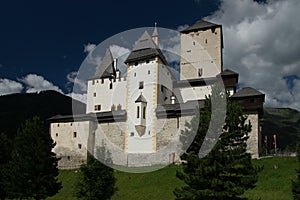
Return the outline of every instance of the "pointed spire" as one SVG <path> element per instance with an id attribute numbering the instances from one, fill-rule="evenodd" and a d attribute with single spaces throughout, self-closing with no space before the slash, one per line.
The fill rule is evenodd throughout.
<path id="1" fill-rule="evenodd" d="M 157 49 L 157 47 L 154 42 L 151 38 L 151 37 L 147 31 L 145 31 L 136 44 L 133 50 L 134 51 L 145 49 L 149 49 L 147 48 L 153 49 Z"/>
<path id="2" fill-rule="evenodd" d="M 152 36 L 153 37 L 158 36 L 157 26 L 157 22 L 155 22 L 154 26 L 155 24 L 154 29 Z"/>
<path id="3" fill-rule="evenodd" d="M 111 77 L 116 75 L 116 72 L 114 66 L 114 60 L 112 54 L 110 50 L 110 48 L 109 47 L 106 51 L 105 55 L 102 60 L 102 61 L 98 67 L 97 68 L 94 76 L 92 77 L 95 78 L 104 78 Z"/>

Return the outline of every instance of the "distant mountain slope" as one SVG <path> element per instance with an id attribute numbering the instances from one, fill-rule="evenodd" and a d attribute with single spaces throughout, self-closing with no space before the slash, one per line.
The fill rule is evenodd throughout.
<path id="1" fill-rule="evenodd" d="M 43 121 L 44 120 L 58 114 L 65 115 L 72 115 L 72 98 L 69 97 L 55 91 L 44 91 L 39 93 L 15 94 L 0 96 L 0 132 L 3 132 L 13 138 L 17 130 L 24 121 L 36 115 L 40 117 Z M 74 104 L 75 103 L 80 113 L 85 113 L 85 104 L 74 100 Z"/>
<path id="2" fill-rule="evenodd" d="M 300 113 L 296 110 L 288 108 L 265 108 L 264 111 L 264 120 L 262 133 L 263 139 L 266 134 L 268 137 L 268 144 L 269 148 L 273 149 L 274 148 L 273 141 L 273 134 L 276 133 L 277 137 L 277 146 L 282 150 L 283 150 L 287 147 L 293 150 L 296 146 L 297 138 L 300 133 Z"/>

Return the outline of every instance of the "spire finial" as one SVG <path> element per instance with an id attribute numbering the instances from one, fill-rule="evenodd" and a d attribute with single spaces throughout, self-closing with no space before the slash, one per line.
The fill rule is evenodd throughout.
<path id="1" fill-rule="evenodd" d="M 155 22 L 154 25 L 154 30 L 152 36 L 153 37 L 158 36 L 157 26 L 157 22 Z"/>

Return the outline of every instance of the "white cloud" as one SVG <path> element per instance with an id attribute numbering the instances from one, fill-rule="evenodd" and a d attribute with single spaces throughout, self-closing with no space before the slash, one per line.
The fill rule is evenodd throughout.
<path id="1" fill-rule="evenodd" d="M 87 63 L 92 64 L 98 66 L 101 62 L 101 57 L 97 55 L 93 55 L 94 50 L 95 50 L 97 46 L 98 45 L 89 43 L 85 45 L 84 46 L 84 52 L 88 54 L 86 59 Z"/>
<path id="2" fill-rule="evenodd" d="M 86 81 L 79 79 L 77 75 L 78 75 L 78 72 L 74 71 L 72 72 L 67 75 L 67 79 L 69 82 L 74 84 L 73 88 L 77 89 L 76 90 L 76 91 L 80 91 L 85 92 L 87 91 L 87 86 Z"/>
<path id="3" fill-rule="evenodd" d="M 90 54 L 88 53 L 92 53 L 96 47 L 96 45 L 94 44 L 89 43 L 85 45 L 84 46 L 84 52 Z"/>
<path id="4" fill-rule="evenodd" d="M 299 55 L 300 49 L 300 42 L 299 38 L 300 32 L 300 12 L 300 0 L 270 0 L 265 3 L 259 3 L 252 0 L 221 0 L 220 9 L 211 16 L 207 17 L 207 20 L 223 25 L 224 49 L 224 68 L 230 68 L 240 73 L 240 83 L 244 86 L 251 86 L 266 92 L 266 106 L 274 106 L 291 107 L 300 110 L 299 100 L 300 97 L 296 91 L 296 85 L 300 81 L 296 80 L 294 89 L 289 88 L 284 77 L 294 75 L 300 76 L 300 59 Z"/>
<path id="5" fill-rule="evenodd" d="M 53 90 L 57 91 L 61 93 L 63 93 L 61 89 L 60 90 L 58 86 L 52 85 L 54 84 L 44 79 L 44 77 L 34 74 L 28 74 L 29 75 L 25 75 L 27 76 L 20 79 L 18 79 L 18 80 L 26 85 L 26 93 L 31 93 L 43 91 L 48 90 Z"/>
<path id="6" fill-rule="evenodd" d="M 68 96 L 74 99 L 86 104 L 86 102 L 87 96 L 85 92 L 85 94 L 75 93 L 68 93 L 70 94 L 65 94 Z"/>
<path id="7" fill-rule="evenodd" d="M 23 87 L 21 83 L 11 80 L 7 79 L 3 78 L 5 79 L 0 78 L 0 95 L 4 95 L 16 93 L 20 93 L 22 91 Z"/>

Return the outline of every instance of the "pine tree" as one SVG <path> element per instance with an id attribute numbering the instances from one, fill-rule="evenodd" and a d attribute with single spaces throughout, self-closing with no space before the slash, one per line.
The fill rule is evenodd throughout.
<path id="1" fill-rule="evenodd" d="M 4 174 L 7 169 L 7 165 L 8 163 L 11 159 L 12 143 L 10 139 L 9 140 L 5 133 L 1 133 L 0 136 L 0 200 L 5 199 L 6 195 L 6 192 L 4 188 L 5 184 Z"/>
<path id="2" fill-rule="evenodd" d="M 297 178 L 296 180 L 292 180 L 292 187 L 293 199 L 296 200 L 300 200 L 300 169 L 298 169 L 296 170 L 297 174 Z M 297 147 L 297 155 L 298 161 L 300 164 L 300 137 L 298 138 Z"/>
<path id="3" fill-rule="evenodd" d="M 182 158 L 188 162 L 183 165 L 183 170 L 177 172 L 177 177 L 185 182 L 186 186 L 173 190 L 177 200 L 206 199 L 242 199 L 240 196 L 248 189 L 253 188 L 257 180 L 257 170 L 252 166 L 251 159 L 251 155 L 246 152 L 246 142 L 248 138 L 248 134 L 251 130 L 251 125 L 246 122 L 246 118 L 243 114 L 241 107 L 236 102 L 227 101 L 227 108 L 225 122 L 220 130 L 216 127 L 211 131 L 215 134 L 207 133 L 210 122 L 210 119 L 214 119 L 219 112 L 211 112 L 212 109 L 211 96 L 206 99 L 204 108 L 200 112 L 200 114 L 193 119 L 186 130 L 182 132 L 181 140 L 185 140 L 193 131 L 197 132 L 195 137 L 190 146 Z M 220 91 L 214 87 L 212 92 L 212 96 L 220 95 Z M 202 146 L 208 143 L 215 144 L 212 148 Z M 203 157 L 199 156 L 200 149 L 204 152 Z M 198 125 L 193 125 L 194 121 L 199 121 Z M 218 106 L 213 109 L 221 109 Z M 220 132 L 220 137 L 215 137 L 219 135 L 218 132 Z"/>
<path id="4" fill-rule="evenodd" d="M 115 184 L 116 180 L 114 176 L 114 170 L 109 167 L 112 163 L 110 158 L 110 154 L 104 147 L 100 147 L 102 148 L 97 149 L 97 153 L 99 160 L 97 160 L 94 156 L 89 153 L 87 159 L 87 164 L 84 164 L 80 167 L 81 175 L 77 184 L 76 185 L 76 197 L 80 199 L 93 200 L 105 200 L 110 199 L 116 190 Z"/>
<path id="5" fill-rule="evenodd" d="M 5 174 L 5 179 L 6 181 L 5 188 L 10 198 L 17 198 L 21 199 L 25 198 L 44 199 L 47 197 L 55 195 L 61 187 L 61 183 L 57 179 L 58 174 L 57 163 L 59 159 L 56 156 L 52 151 L 52 149 L 55 145 L 49 134 L 45 130 L 43 124 L 38 117 L 35 117 L 30 120 L 27 120 L 18 131 L 15 141 L 15 147 L 12 153 L 12 160 L 8 163 L 9 168 Z"/>

